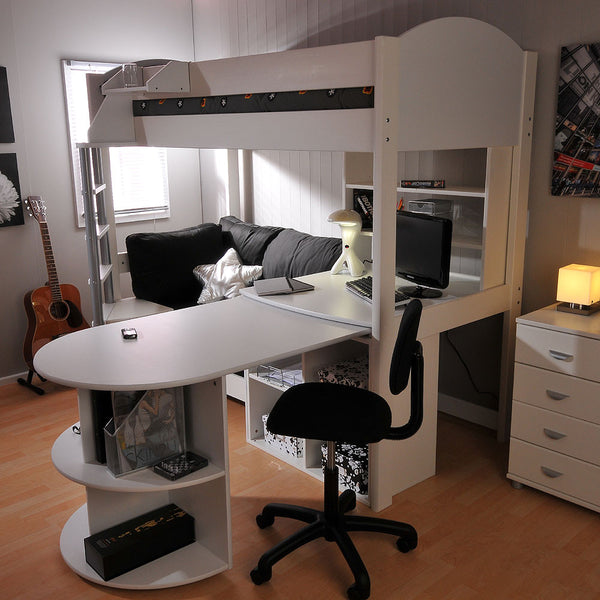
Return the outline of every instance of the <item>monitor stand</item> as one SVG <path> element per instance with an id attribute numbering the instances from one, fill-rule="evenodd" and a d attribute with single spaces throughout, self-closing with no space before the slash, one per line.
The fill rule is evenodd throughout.
<path id="1" fill-rule="evenodd" d="M 438 289 L 428 287 L 416 286 L 404 286 L 397 289 L 401 292 L 412 298 L 437 298 L 442 296 L 442 291 Z"/>

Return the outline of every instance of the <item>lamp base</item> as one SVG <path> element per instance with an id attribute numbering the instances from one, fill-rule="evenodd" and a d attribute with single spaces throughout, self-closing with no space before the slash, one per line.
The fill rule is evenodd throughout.
<path id="1" fill-rule="evenodd" d="M 557 312 L 558 311 L 581 315 L 588 316 L 600 310 L 600 301 L 590 305 L 582 305 L 573 303 L 563 302 L 559 303 L 556 307 Z"/>

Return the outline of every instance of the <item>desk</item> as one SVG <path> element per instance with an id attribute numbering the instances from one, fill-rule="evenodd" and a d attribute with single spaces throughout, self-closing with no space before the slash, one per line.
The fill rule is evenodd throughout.
<path id="1" fill-rule="evenodd" d="M 59 472 L 86 487 L 87 503 L 71 517 L 61 534 L 61 551 L 68 565 L 81 576 L 101 584 L 125 588 L 157 588 L 184 584 L 213 575 L 231 567 L 231 547 L 225 393 L 223 375 L 297 354 L 330 360 L 339 344 L 369 335 L 371 306 L 343 289 L 347 276 L 324 273 L 302 278 L 315 284 L 315 292 L 258 299 L 250 290 L 236 299 L 136 319 L 81 331 L 53 341 L 38 352 L 34 361 L 37 372 L 50 379 L 78 389 L 81 437 L 65 431 L 56 442 L 51 456 Z M 210 458 L 210 466 L 188 479 L 172 483 L 146 471 L 115 479 L 94 461 L 91 390 L 126 390 L 155 389 L 183 385 L 185 395 L 188 448 Z M 473 282 L 466 278 L 453 282 L 445 299 L 425 301 L 419 334 L 425 357 L 424 418 L 420 431 L 407 441 L 384 441 L 370 448 L 369 501 L 376 512 L 391 504 L 392 495 L 434 474 L 437 430 L 437 388 L 439 332 L 503 311 L 506 300 L 506 285 L 476 293 Z M 169 502 L 175 502 L 196 518 L 198 542 L 106 583 L 84 562 L 82 538 Z M 395 425 L 407 421 L 410 406 L 407 393 L 392 397 L 387 386 L 391 349 L 369 337 L 370 387 L 387 398 L 391 406 Z M 122 340 L 120 328 L 129 325 L 137 327 L 138 340 Z"/>
<path id="2" fill-rule="evenodd" d="M 275 308 L 240 297 L 228 301 L 150 316 L 82 331 L 82 335 L 69 335 L 47 344 L 35 356 L 35 366 L 38 373 L 61 384 L 77 387 L 81 435 L 75 435 L 69 428 L 58 438 L 52 450 L 53 463 L 62 474 L 86 487 L 87 503 L 70 518 L 62 532 L 60 545 L 63 558 L 76 573 L 94 582 L 113 587 L 134 589 L 167 587 L 184 584 L 208 577 L 230 568 L 232 563 L 226 411 L 223 375 L 263 362 L 267 362 L 368 334 L 370 328 L 320 320 Z M 91 390 L 127 390 L 163 388 L 183 385 L 186 413 L 188 448 L 210 458 L 209 466 L 182 480 L 171 482 L 146 469 L 117 479 L 95 461 Z M 105 582 L 86 564 L 82 538 L 172 501 L 194 516 L 196 523 L 196 542 L 149 564 Z M 138 332 L 138 340 L 122 340 L 120 329 L 127 325 L 134 326 Z"/>

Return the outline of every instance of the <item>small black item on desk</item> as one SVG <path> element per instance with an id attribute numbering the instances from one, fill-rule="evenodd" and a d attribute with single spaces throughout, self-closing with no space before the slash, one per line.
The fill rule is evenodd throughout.
<path id="1" fill-rule="evenodd" d="M 200 469 L 208 465 L 208 460 L 204 457 L 188 451 L 188 452 L 166 459 L 154 465 L 153 470 L 158 474 L 170 480 L 176 480 Z"/>
<path id="2" fill-rule="evenodd" d="M 135 328 L 122 328 L 121 331 L 123 339 L 137 339 L 137 332 Z"/>
<path id="3" fill-rule="evenodd" d="M 195 538 L 194 518 L 174 504 L 170 504 L 94 534 L 84 539 L 85 557 L 87 562 L 105 581 L 111 579 L 194 542 Z"/>
<path id="4" fill-rule="evenodd" d="M 310 284 L 302 282 L 296 279 L 289 277 L 275 277 L 277 278 L 264 279 L 258 280 L 254 282 L 254 286 L 258 295 L 260 296 L 289 294 L 307 291 L 314 290 L 314 286 Z"/>

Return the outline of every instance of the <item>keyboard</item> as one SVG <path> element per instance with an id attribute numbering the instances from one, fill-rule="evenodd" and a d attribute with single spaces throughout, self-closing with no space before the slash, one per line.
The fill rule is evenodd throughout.
<path id="1" fill-rule="evenodd" d="M 372 276 L 366 276 L 361 278 L 347 281 L 346 284 L 346 289 L 360 298 L 368 302 L 372 302 Z M 411 297 L 398 290 L 395 290 L 395 306 L 399 306 L 408 303 L 411 299 Z"/>

